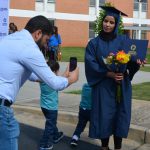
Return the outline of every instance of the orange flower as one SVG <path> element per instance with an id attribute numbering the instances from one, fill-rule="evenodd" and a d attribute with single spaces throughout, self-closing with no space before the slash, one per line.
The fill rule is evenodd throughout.
<path id="1" fill-rule="evenodd" d="M 129 62 L 130 58 L 130 54 L 127 54 L 122 50 L 120 51 L 116 54 L 116 59 L 117 63 L 125 64 Z"/>

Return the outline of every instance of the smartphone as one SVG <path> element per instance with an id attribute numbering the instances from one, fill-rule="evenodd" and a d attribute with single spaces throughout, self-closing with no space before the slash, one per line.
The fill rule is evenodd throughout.
<path id="1" fill-rule="evenodd" d="M 69 72 L 70 71 L 71 72 L 76 69 L 77 65 L 77 58 L 75 57 L 70 57 Z"/>

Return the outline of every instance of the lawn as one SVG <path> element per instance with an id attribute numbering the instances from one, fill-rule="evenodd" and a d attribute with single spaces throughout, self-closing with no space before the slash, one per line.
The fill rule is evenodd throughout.
<path id="1" fill-rule="evenodd" d="M 147 59 L 147 63 L 150 64 L 150 48 L 148 48 L 147 53 L 147 58 L 146 56 Z"/>
<path id="2" fill-rule="evenodd" d="M 147 63 L 150 64 L 150 54 L 147 54 L 147 58 L 146 56 L 147 60 Z"/>
<path id="3" fill-rule="evenodd" d="M 74 90 L 65 92 L 63 93 L 70 94 L 76 94 L 81 95 L 81 90 Z"/>
<path id="4" fill-rule="evenodd" d="M 149 93 L 150 86 L 150 82 L 145 82 L 147 83 L 136 84 L 132 86 L 132 98 L 134 99 L 141 100 L 145 100 L 150 101 L 150 91 Z M 71 94 L 81 94 L 81 90 L 74 90 L 70 91 L 64 93 Z"/>
<path id="5" fill-rule="evenodd" d="M 83 62 L 84 60 L 85 48 L 81 47 L 65 47 L 61 49 L 62 53 L 62 61 L 64 62 L 68 62 L 70 57 L 77 57 L 78 61 L 79 62 Z"/>
<path id="6" fill-rule="evenodd" d="M 68 62 L 70 57 L 77 57 L 79 63 L 80 62 L 84 62 L 84 60 L 85 48 L 83 47 L 63 47 L 62 50 L 62 61 L 64 62 Z M 150 49 L 148 49 L 147 58 L 147 63 L 150 64 Z"/>
<path id="7" fill-rule="evenodd" d="M 150 72 L 150 66 L 143 66 L 145 67 L 141 67 L 140 70 L 141 71 Z"/>
<path id="8" fill-rule="evenodd" d="M 149 92 L 150 86 L 150 82 L 147 82 L 145 83 L 133 85 L 133 96 L 131 96 L 135 99 L 144 100 L 150 101 L 150 90 Z"/>

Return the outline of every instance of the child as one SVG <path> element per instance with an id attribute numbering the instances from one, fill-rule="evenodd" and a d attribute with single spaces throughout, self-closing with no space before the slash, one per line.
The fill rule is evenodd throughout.
<path id="1" fill-rule="evenodd" d="M 76 127 L 75 131 L 72 137 L 70 144 L 71 146 L 76 147 L 78 145 L 78 141 L 82 132 L 83 132 L 85 128 L 88 121 L 90 121 L 90 117 L 91 105 L 91 87 L 86 83 L 85 83 L 82 88 L 82 93 L 81 100 L 79 108 L 79 112 L 78 117 L 79 118 L 78 123 Z"/>
<path id="2" fill-rule="evenodd" d="M 40 105 L 43 113 L 46 119 L 45 128 L 42 139 L 41 138 L 40 146 L 40 150 L 49 150 L 53 149 L 53 143 L 56 143 L 60 141 L 63 137 L 63 132 L 58 132 L 57 124 L 58 106 L 58 91 L 54 90 L 44 83 L 42 81 L 40 84 L 41 93 L 40 100 Z M 57 75 L 59 70 L 59 66 L 58 62 L 50 60 L 47 63 L 50 67 L 53 72 Z"/>

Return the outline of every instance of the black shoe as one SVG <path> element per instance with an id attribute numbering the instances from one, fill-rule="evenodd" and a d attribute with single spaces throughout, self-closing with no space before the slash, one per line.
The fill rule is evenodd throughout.
<path id="1" fill-rule="evenodd" d="M 76 147 L 77 147 L 78 144 L 78 140 L 72 139 L 70 143 L 71 146 Z"/>
<path id="2" fill-rule="evenodd" d="M 52 150 L 53 149 L 53 145 L 51 144 L 47 145 L 41 145 L 39 150 Z"/>
<path id="3" fill-rule="evenodd" d="M 54 142 L 55 144 L 59 142 L 63 137 L 64 136 L 63 132 L 58 132 L 58 134 L 54 136 L 53 140 L 53 144 Z"/>

